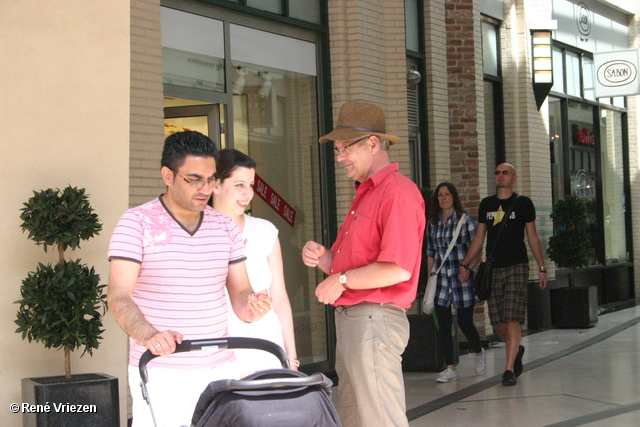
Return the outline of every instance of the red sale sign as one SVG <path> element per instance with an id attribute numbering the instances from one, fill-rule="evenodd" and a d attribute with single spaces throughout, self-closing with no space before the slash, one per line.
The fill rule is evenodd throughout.
<path id="1" fill-rule="evenodd" d="M 261 198 L 276 212 L 293 228 L 295 223 L 296 212 L 290 205 L 257 174 L 255 175 L 254 192 Z"/>

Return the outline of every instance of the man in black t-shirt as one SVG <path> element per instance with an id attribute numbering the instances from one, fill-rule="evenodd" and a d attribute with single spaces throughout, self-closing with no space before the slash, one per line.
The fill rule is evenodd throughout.
<path id="1" fill-rule="evenodd" d="M 547 278 L 542 249 L 535 225 L 535 207 L 528 197 L 516 195 L 513 190 L 513 186 L 517 179 L 516 170 L 511 164 L 505 163 L 496 167 L 495 174 L 497 194 L 483 199 L 480 204 L 477 230 L 474 238 L 464 259 L 461 263 L 460 281 L 467 281 L 469 277 L 468 265 L 482 250 L 485 237 L 487 234 L 487 251 L 493 250 L 493 270 L 491 292 L 488 301 L 490 319 L 495 331 L 506 344 L 506 366 L 502 381 L 503 386 L 515 386 L 523 368 L 522 359 L 525 349 L 520 343 L 521 337 L 521 324 L 525 322 L 527 297 L 527 285 L 529 274 L 529 263 L 523 232 L 527 230 L 527 239 L 533 255 L 539 267 L 540 289 L 547 287 Z M 503 221 L 504 225 L 497 242 L 496 237 Z M 505 218 L 505 214 L 512 207 L 509 218 Z"/>

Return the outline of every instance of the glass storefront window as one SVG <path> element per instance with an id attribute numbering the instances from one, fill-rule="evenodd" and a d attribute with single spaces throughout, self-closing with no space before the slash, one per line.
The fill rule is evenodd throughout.
<path id="1" fill-rule="evenodd" d="M 564 143 L 562 133 L 562 121 L 561 108 L 562 104 L 560 99 L 549 97 L 549 128 L 550 158 L 552 182 L 552 191 L 553 203 L 564 197 L 565 193 L 564 185 L 564 168 L 563 164 L 564 154 Z"/>
<path id="2" fill-rule="evenodd" d="M 570 133 L 569 159 L 572 194 L 585 200 L 588 208 L 588 229 L 594 249 L 592 255 L 592 264 L 597 264 L 597 257 L 595 247 L 598 241 L 598 232 L 596 211 L 597 205 L 595 136 L 594 132 L 593 111 L 593 106 L 572 101 L 568 101 L 568 122 Z"/>
<path id="3" fill-rule="evenodd" d="M 495 180 L 494 174 L 495 166 L 497 165 L 496 146 L 495 112 L 494 93 L 494 83 L 489 81 L 484 81 L 484 101 L 485 124 L 486 146 L 486 162 L 487 166 L 486 170 L 488 187 L 492 189 L 492 184 Z"/>
<path id="4" fill-rule="evenodd" d="M 322 241 L 321 198 L 317 137 L 318 133 L 316 86 L 316 44 L 243 26 L 230 24 L 230 41 L 233 76 L 233 111 L 234 147 L 250 155 L 257 163 L 257 174 L 264 183 L 279 195 L 279 199 L 267 198 L 264 185 L 258 183 L 255 188 L 256 194 L 250 206 L 251 215 L 271 221 L 279 230 L 287 289 L 293 310 L 295 336 L 299 358 L 303 364 L 327 361 L 328 356 L 325 306 L 317 301 L 314 291 L 317 284 L 324 279 L 319 269 L 309 269 L 301 261 L 299 253 L 307 240 Z M 291 212 L 281 206 L 285 203 L 293 209 L 296 218 L 293 227 L 283 216 L 290 216 Z M 235 84 L 240 77 L 242 85 Z"/>
<path id="5" fill-rule="evenodd" d="M 617 97 L 613 97 L 612 100 L 613 101 L 612 104 L 617 107 L 624 108 L 626 108 L 626 101 L 625 103 L 626 98 L 623 96 L 619 96 Z"/>
<path id="6" fill-rule="evenodd" d="M 163 83 L 178 86 L 221 92 L 225 91 L 224 58 L 224 37 L 222 21 L 183 12 L 163 7 L 161 11 L 162 39 Z"/>
<path id="7" fill-rule="evenodd" d="M 553 91 L 565 93 L 564 76 L 563 51 L 559 48 L 554 46 L 552 54 L 553 80 L 553 85 L 552 89 Z"/>
<path id="8" fill-rule="evenodd" d="M 627 261 L 625 222 L 625 214 L 624 173 L 622 119 L 621 113 L 603 109 L 600 115 L 602 182 L 605 253 L 606 263 L 612 263 L 623 262 Z"/>
<path id="9" fill-rule="evenodd" d="M 595 84 L 594 63 L 593 59 L 582 55 L 582 69 L 584 93 L 584 98 L 591 100 L 596 100 L 595 93 Z"/>
<path id="10" fill-rule="evenodd" d="M 405 0 L 404 4 L 405 8 L 405 25 L 406 45 L 406 49 L 416 52 L 420 52 L 419 36 L 420 38 L 419 25 L 418 0 Z"/>
<path id="11" fill-rule="evenodd" d="M 580 85 L 580 59 L 578 54 L 574 52 L 567 51 L 565 54 L 566 58 L 566 75 L 567 87 L 566 93 L 573 96 L 579 97 L 581 96 Z"/>
<path id="12" fill-rule="evenodd" d="M 320 4 L 320 0 L 289 0 L 289 15 L 290 17 L 317 24 L 321 24 Z"/>
<path id="13" fill-rule="evenodd" d="M 483 56 L 483 69 L 484 73 L 494 76 L 499 76 L 498 67 L 498 53 L 497 32 L 497 28 L 493 25 L 484 21 L 482 23 L 482 34 Z"/>
<path id="14" fill-rule="evenodd" d="M 281 15 L 282 13 L 282 0 L 247 0 L 246 5 L 251 7 Z"/>

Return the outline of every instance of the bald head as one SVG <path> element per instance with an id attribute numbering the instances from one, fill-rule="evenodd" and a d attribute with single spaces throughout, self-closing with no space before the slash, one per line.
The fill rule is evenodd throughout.
<path id="1" fill-rule="evenodd" d="M 511 173 L 515 176 L 516 176 L 516 169 L 512 164 L 508 163 L 503 163 L 499 165 L 498 165 L 496 169 L 499 169 L 508 168 Z"/>

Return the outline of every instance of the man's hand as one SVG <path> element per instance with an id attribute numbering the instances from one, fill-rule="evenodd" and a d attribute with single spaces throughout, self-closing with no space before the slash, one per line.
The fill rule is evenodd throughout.
<path id="1" fill-rule="evenodd" d="M 546 288 L 548 281 L 547 273 L 545 272 L 540 272 L 539 277 L 539 285 L 541 290 Z"/>
<path id="2" fill-rule="evenodd" d="M 459 269 L 459 275 L 458 277 L 461 283 L 467 283 L 469 278 L 470 274 L 468 269 L 462 266 L 460 266 Z"/>
<path id="3" fill-rule="evenodd" d="M 339 281 L 339 274 L 333 274 L 328 277 L 323 281 L 316 287 L 315 294 L 320 302 L 326 304 L 333 304 L 341 295 L 344 291 L 344 287 L 342 285 Z"/>
<path id="4" fill-rule="evenodd" d="M 167 355 L 172 353 L 176 350 L 176 345 L 181 343 L 183 339 L 183 335 L 181 333 L 170 330 L 166 330 L 161 332 L 158 332 L 144 343 L 146 348 L 156 355 Z"/>
<path id="5" fill-rule="evenodd" d="M 308 241 L 305 245 L 302 251 L 302 257 L 303 261 L 307 266 L 312 267 L 317 267 L 320 261 L 320 259 L 326 252 L 326 248 L 322 245 L 318 243 L 312 241 Z"/>

